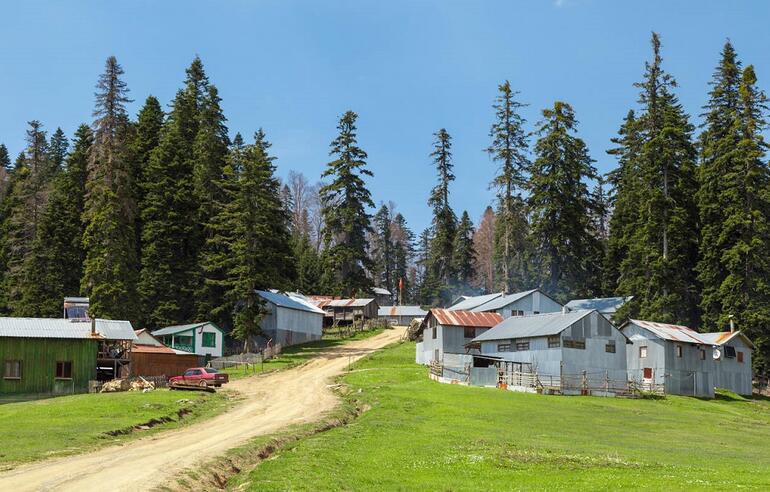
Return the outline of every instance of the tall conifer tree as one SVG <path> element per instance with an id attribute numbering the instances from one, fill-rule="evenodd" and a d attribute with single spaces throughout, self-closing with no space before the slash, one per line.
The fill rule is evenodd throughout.
<path id="1" fill-rule="evenodd" d="M 465 292 L 474 276 L 476 268 L 476 253 L 473 240 L 475 231 L 473 224 L 467 211 L 464 210 L 458 223 L 453 245 L 452 263 L 453 279 L 456 288 L 461 292 Z"/>
<path id="2" fill-rule="evenodd" d="M 130 143 L 132 139 L 132 129 L 125 107 L 129 101 L 127 84 L 121 79 L 124 72 L 115 57 L 109 57 L 97 84 L 96 102 L 93 114 L 95 118 L 92 127 L 94 144 L 90 147 L 83 218 L 85 223 L 83 242 L 85 252 L 84 271 L 80 289 L 90 297 L 90 310 L 92 315 L 106 318 L 136 320 L 137 305 L 136 286 L 138 265 L 136 255 L 135 221 L 137 212 L 130 154 Z"/>
<path id="3" fill-rule="evenodd" d="M 330 182 L 321 187 L 319 191 L 323 205 L 322 212 L 324 223 L 323 237 L 326 247 L 323 253 L 326 285 L 328 292 L 339 295 L 368 295 L 372 285 L 365 272 L 371 268 L 371 261 L 367 254 L 366 245 L 367 233 L 371 231 L 370 218 L 366 208 L 375 206 L 363 177 L 373 175 L 366 167 L 367 154 L 357 144 L 356 126 L 357 114 L 348 110 L 341 118 L 338 125 L 339 134 L 331 144 L 330 155 L 337 157 L 327 165 L 322 178 L 332 178 Z"/>

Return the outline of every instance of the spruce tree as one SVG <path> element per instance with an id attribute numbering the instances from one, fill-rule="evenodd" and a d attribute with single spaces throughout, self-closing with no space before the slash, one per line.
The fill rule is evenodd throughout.
<path id="1" fill-rule="evenodd" d="M 69 142 L 61 128 L 57 128 L 53 135 L 51 137 L 49 145 L 49 157 L 51 161 L 51 165 L 57 170 L 59 170 L 63 167 L 65 159 L 66 158 L 69 146 Z"/>
<path id="2" fill-rule="evenodd" d="M 23 315 L 29 316 L 52 317 L 60 317 L 62 297 L 69 295 L 78 295 L 80 291 L 80 282 L 83 270 L 84 255 L 82 242 L 83 230 L 82 218 L 85 192 L 87 167 L 92 138 L 91 129 L 86 125 L 81 125 L 76 132 L 73 151 L 66 159 L 66 168 L 56 175 L 53 180 L 51 194 L 40 220 L 35 240 L 31 244 L 32 255 L 30 261 L 30 266 L 22 293 Z"/>
<path id="3" fill-rule="evenodd" d="M 452 262 L 453 279 L 456 289 L 463 293 L 467 289 L 475 275 L 476 269 L 476 253 L 473 240 L 475 229 L 467 211 L 463 211 L 463 213 L 457 227 L 453 245 Z"/>
<path id="4" fill-rule="evenodd" d="M 4 169 L 9 172 L 12 170 L 11 161 L 6 145 L 0 143 L 0 166 Z"/>
<path id="5" fill-rule="evenodd" d="M 536 133 L 539 137 L 534 148 L 536 155 L 530 169 L 529 195 L 527 207 L 531 214 L 531 242 L 534 248 L 535 268 L 540 285 L 551 295 L 565 302 L 571 298 L 593 295 L 599 293 L 590 291 L 589 286 L 597 274 L 588 262 L 590 258 L 597 258 L 600 247 L 592 219 L 598 209 L 586 181 L 598 179 L 585 143 L 575 135 L 577 123 L 572 106 L 557 100 L 552 108 L 543 110 L 543 119 Z"/>
<path id="6" fill-rule="evenodd" d="M 129 101 L 127 84 L 120 78 L 124 72 L 114 56 L 107 58 L 104 71 L 97 84 L 96 101 L 93 115 L 95 119 L 92 125 L 93 141 L 89 154 L 83 219 L 85 223 L 83 238 L 85 257 L 81 290 L 90 297 L 90 315 L 116 319 L 136 320 L 137 307 L 136 285 L 138 265 L 136 254 L 135 222 L 137 210 L 134 193 L 130 148 L 132 129 L 125 107 Z"/>
<path id="7" fill-rule="evenodd" d="M 424 290 L 425 302 L 432 305 L 448 302 L 451 295 L 450 286 L 453 277 L 452 262 L 454 242 L 457 225 L 457 218 L 449 203 L 449 185 L 454 179 L 451 148 L 452 144 L 451 137 L 446 130 L 442 128 L 434 134 L 434 151 L 430 154 L 437 172 L 438 182 L 432 190 L 427 203 L 433 210 L 432 235 L 426 270 L 426 282 L 423 286 Z"/>
<path id="8" fill-rule="evenodd" d="M 393 256 L 393 281 L 396 292 L 394 292 L 397 301 L 402 304 L 411 300 L 411 293 L 414 287 L 413 280 L 410 275 L 412 261 L 415 254 L 414 235 L 408 226 L 406 220 L 401 213 L 397 213 L 392 222 Z"/>
<path id="9" fill-rule="evenodd" d="M 237 305 L 233 335 L 248 345 L 248 341 L 261 333 L 260 322 L 265 313 L 264 305 L 256 290 L 274 288 L 285 290 L 295 279 L 295 267 L 290 246 L 289 215 L 281 200 L 279 180 L 274 176 L 274 159 L 268 152 L 270 145 L 260 129 L 255 135 L 255 143 L 246 149 L 234 204 L 237 215 L 234 222 L 235 241 L 232 245 L 233 266 L 228 273 L 233 280 L 230 296 L 231 301 Z"/>
<path id="10" fill-rule="evenodd" d="M 163 126 L 158 144 L 152 153 L 145 172 L 144 198 L 141 211 L 142 229 L 141 272 L 139 290 L 146 310 L 145 319 L 150 326 L 163 326 L 187 322 L 195 317 L 195 293 L 199 285 L 199 244 L 202 243 L 199 224 L 199 202 L 195 193 L 195 143 L 200 125 L 200 111 L 207 81 L 201 62 L 197 57 L 188 69 L 185 87 L 177 93 L 166 121 Z"/>
<path id="11" fill-rule="evenodd" d="M 373 217 L 372 250 L 372 265 L 373 279 L 375 286 L 381 287 L 388 290 L 392 293 L 395 289 L 393 283 L 393 272 L 394 264 L 393 251 L 391 211 L 384 203 Z"/>
<path id="12" fill-rule="evenodd" d="M 696 152 L 692 140 L 693 128 L 672 90 L 676 85 L 674 79 L 663 70 L 658 34 L 652 33 L 653 61 L 646 63 L 645 80 L 635 85 L 641 89 L 639 101 L 642 111 L 636 123 L 641 139 L 636 168 L 640 185 L 635 189 L 638 212 L 627 246 L 627 252 L 620 266 L 620 279 L 617 290 L 619 295 L 633 295 L 634 299 L 625 305 L 620 316 L 628 314 L 646 319 L 696 326 L 698 322 L 697 303 L 697 283 L 694 271 L 697 259 L 697 242 L 698 218 L 694 198 L 696 190 L 695 165 Z"/>
<path id="13" fill-rule="evenodd" d="M 495 258 L 501 286 L 506 293 L 523 288 L 526 282 L 526 248 L 527 226 L 526 213 L 521 194 L 526 181 L 525 172 L 529 164 L 527 156 L 528 145 L 524 128 L 525 121 L 519 112 L 524 105 L 515 99 L 518 93 L 513 90 L 507 80 L 497 88 L 499 92 L 493 105 L 495 112 L 495 121 L 490 130 L 491 145 L 486 149 L 493 161 L 499 164 L 499 170 L 491 185 L 497 190 L 498 207 L 496 225 L 496 239 Z"/>
<path id="14" fill-rule="evenodd" d="M 723 48 L 721 60 L 715 72 L 709 101 L 706 107 L 704 130 L 701 135 L 700 186 L 697 197 L 702 225 L 698 274 L 703 286 L 701 304 L 705 329 L 723 330 L 732 315 L 738 325 L 758 346 L 753 359 L 756 370 L 767 373 L 770 357 L 770 286 L 767 281 L 770 271 L 770 231 L 767 224 L 770 219 L 770 172 L 766 160 L 767 145 L 762 134 L 766 129 L 766 96 L 757 88 L 755 71 L 751 65 L 742 70 L 733 46 L 728 41 Z"/>
<path id="15" fill-rule="evenodd" d="M 367 154 L 357 144 L 356 126 L 357 114 L 348 110 L 341 118 L 338 125 L 339 135 L 332 141 L 330 155 L 337 157 L 328 164 L 321 178 L 331 178 L 330 182 L 322 186 L 319 192 L 323 204 L 322 213 L 324 223 L 323 236 L 325 246 L 324 255 L 325 284 L 330 294 L 349 296 L 354 295 L 369 295 L 372 285 L 366 273 L 371 267 L 371 261 L 367 254 L 366 247 L 367 233 L 371 231 L 370 217 L 365 208 L 375 206 L 363 177 L 373 175 L 366 167 Z"/>

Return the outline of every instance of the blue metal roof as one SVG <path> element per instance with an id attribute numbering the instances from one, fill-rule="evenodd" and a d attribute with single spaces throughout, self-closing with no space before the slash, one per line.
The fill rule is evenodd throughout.
<path id="1" fill-rule="evenodd" d="M 276 305 L 277 306 L 290 309 L 298 310 L 321 315 L 325 314 L 324 311 L 307 303 L 300 302 L 300 300 L 295 299 L 286 295 L 274 292 L 258 290 L 256 292 L 265 300 Z"/>
<path id="2" fill-rule="evenodd" d="M 558 334 L 593 311 L 594 310 L 582 310 L 563 313 L 562 312 L 510 317 L 477 337 L 472 341 L 485 341 L 546 336 Z"/>
<path id="3" fill-rule="evenodd" d="M 570 310 L 587 309 L 595 309 L 603 314 L 613 314 L 625 303 L 631 300 L 632 296 L 626 297 L 614 297 L 604 298 L 582 299 L 577 299 L 569 301 L 566 305 Z"/>
<path id="4" fill-rule="evenodd" d="M 503 295 L 484 303 L 470 310 L 473 311 L 494 311 L 505 307 L 537 291 L 539 289 L 534 289 L 526 291 L 520 292 L 507 295 Z"/>

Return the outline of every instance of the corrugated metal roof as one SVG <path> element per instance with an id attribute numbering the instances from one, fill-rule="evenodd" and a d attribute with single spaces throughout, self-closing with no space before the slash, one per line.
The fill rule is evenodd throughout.
<path id="1" fill-rule="evenodd" d="M 193 323 L 166 327 L 150 332 L 154 336 L 159 336 L 177 333 L 194 329 L 201 327 L 205 325 L 210 325 L 215 328 L 219 330 L 219 329 L 214 323 L 208 322 Z"/>
<path id="2" fill-rule="evenodd" d="M 733 332 L 728 331 L 722 332 L 700 333 L 698 336 L 712 345 L 721 345 L 726 343 L 736 337 L 742 338 L 746 344 L 752 348 L 756 348 L 751 340 L 739 330 Z"/>
<path id="3" fill-rule="evenodd" d="M 662 339 L 684 343 L 711 345 L 711 343 L 702 338 L 699 333 L 686 326 L 660 323 L 648 321 L 631 319 L 629 322 L 646 329 L 658 337 Z"/>
<path id="4" fill-rule="evenodd" d="M 503 292 L 471 297 L 466 295 L 465 299 L 449 307 L 448 309 L 453 310 L 464 310 L 469 311 L 482 305 L 503 295 Z"/>
<path id="5" fill-rule="evenodd" d="M 533 337 L 554 335 L 558 334 L 593 311 L 594 310 L 581 310 L 564 313 L 561 312 L 509 317 L 490 330 L 476 337 L 473 341 L 483 341 Z"/>
<path id="6" fill-rule="evenodd" d="M 386 289 L 378 287 L 372 287 L 372 292 L 377 295 L 391 295 L 390 291 Z"/>
<path id="7" fill-rule="evenodd" d="M 539 289 L 534 289 L 507 295 L 502 295 L 489 301 L 484 303 L 477 307 L 472 309 L 472 311 L 492 311 L 504 308 L 510 304 L 519 300 L 537 291 Z"/>
<path id="8" fill-rule="evenodd" d="M 291 309 L 308 312 L 310 313 L 323 315 L 325 313 L 322 310 L 313 305 L 308 302 L 303 301 L 299 298 L 290 297 L 290 296 L 275 292 L 257 290 L 256 292 L 264 299 L 269 302 L 281 307 Z"/>
<path id="9" fill-rule="evenodd" d="M 91 321 L 73 321 L 61 318 L 24 318 L 2 317 L 0 321 L 0 337 L 39 338 L 86 339 L 91 339 Z M 136 340 L 137 337 L 129 321 L 108 320 L 96 319 L 97 338 L 111 340 Z"/>
<path id="10" fill-rule="evenodd" d="M 380 306 L 378 310 L 378 316 L 382 317 L 391 316 L 402 316 L 423 317 L 427 315 L 427 311 L 423 310 L 420 306 Z"/>
<path id="11" fill-rule="evenodd" d="M 503 319 L 501 315 L 493 312 L 476 312 L 434 308 L 429 311 L 431 312 L 439 324 L 446 326 L 483 327 L 492 327 L 500 323 Z"/>
<path id="12" fill-rule="evenodd" d="M 320 308 L 326 307 L 363 307 L 369 304 L 375 300 L 373 299 L 332 299 L 328 300 L 317 301 Z"/>
<path id="13" fill-rule="evenodd" d="M 613 314 L 624 304 L 632 299 L 632 295 L 627 297 L 612 297 L 604 298 L 582 299 L 576 299 L 569 301 L 566 305 L 569 309 L 574 310 L 595 309 L 603 314 Z"/>

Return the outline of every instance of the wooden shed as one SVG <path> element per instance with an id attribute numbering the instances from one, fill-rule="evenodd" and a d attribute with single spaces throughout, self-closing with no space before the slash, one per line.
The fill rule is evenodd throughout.
<path id="1" fill-rule="evenodd" d="M 189 368 L 201 366 L 203 357 L 191 353 L 173 349 L 164 345 L 146 330 L 139 330 L 136 332 L 138 339 L 134 342 L 131 352 L 131 375 L 136 376 L 162 376 L 171 377 L 181 375 Z"/>
<path id="2" fill-rule="evenodd" d="M 330 326 L 337 323 L 339 325 L 352 324 L 357 321 L 362 321 L 374 319 L 378 318 L 378 305 L 375 299 L 371 298 L 363 299 L 336 299 L 328 297 L 318 296 L 311 296 L 311 298 L 316 304 L 320 308 L 325 311 L 324 326 Z"/>
<path id="3" fill-rule="evenodd" d="M 0 382 L 0 393 L 35 394 L 68 394 L 88 391 L 88 381 L 97 379 L 100 371 L 108 377 L 126 366 L 127 356 L 125 344 L 136 338 L 129 321 L 98 320 L 75 322 L 65 319 L 31 318 L 0 318 L 0 359 L 3 373 Z"/>

